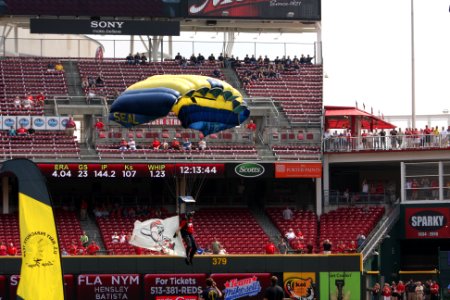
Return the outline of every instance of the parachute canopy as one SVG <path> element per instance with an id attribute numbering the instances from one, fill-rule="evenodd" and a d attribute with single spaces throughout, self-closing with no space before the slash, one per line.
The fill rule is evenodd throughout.
<path id="1" fill-rule="evenodd" d="M 240 93 L 228 83 L 214 78 L 196 75 L 155 75 L 132 85 L 117 98 L 113 103 L 110 110 L 109 119 L 119 123 L 128 128 L 137 125 L 147 123 L 167 115 L 172 111 L 179 119 L 183 127 L 201 131 L 205 136 L 214 133 L 237 126 L 245 121 L 251 115 Z"/>

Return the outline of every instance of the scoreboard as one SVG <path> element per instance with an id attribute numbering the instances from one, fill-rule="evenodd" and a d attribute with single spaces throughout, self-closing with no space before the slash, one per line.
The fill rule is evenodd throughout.
<path id="1" fill-rule="evenodd" d="M 172 164 L 156 163 L 152 163 L 148 164 L 144 163 L 129 164 L 129 163 L 85 164 L 68 163 L 66 164 L 49 164 L 37 164 L 44 176 L 51 178 L 160 178 L 184 176 L 199 176 L 215 177 L 219 178 L 224 177 L 225 169 L 225 164 L 216 163 L 176 163 Z"/>

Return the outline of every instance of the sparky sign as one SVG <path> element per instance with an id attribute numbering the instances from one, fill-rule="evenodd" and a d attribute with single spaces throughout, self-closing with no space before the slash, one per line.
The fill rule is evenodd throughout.
<path id="1" fill-rule="evenodd" d="M 270 273 L 260 273 L 258 274 L 212 274 L 211 276 L 216 282 L 219 287 L 223 292 L 224 296 L 224 300 L 232 300 L 244 298 L 249 299 L 253 298 L 256 299 L 262 299 L 264 290 L 270 285 Z"/>
<path id="2" fill-rule="evenodd" d="M 407 207 L 405 210 L 405 237 L 414 239 L 419 238 L 450 238 L 450 230 L 449 226 L 450 216 L 450 207 L 412 207 L 414 208 Z"/>

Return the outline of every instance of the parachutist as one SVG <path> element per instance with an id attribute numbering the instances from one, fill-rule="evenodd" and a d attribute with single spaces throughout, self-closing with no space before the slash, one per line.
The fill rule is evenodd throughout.
<path id="1" fill-rule="evenodd" d="M 186 264 L 192 265 L 194 256 L 197 251 L 197 245 L 195 239 L 193 235 L 194 231 L 193 216 L 194 212 L 190 212 L 186 213 L 184 218 L 180 221 L 180 225 L 175 235 L 179 232 L 181 232 L 181 234 L 186 246 L 186 260 L 185 258 Z"/>

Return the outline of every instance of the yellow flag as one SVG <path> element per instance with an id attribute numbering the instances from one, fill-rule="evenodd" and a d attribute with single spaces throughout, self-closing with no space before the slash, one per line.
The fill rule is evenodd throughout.
<path id="1" fill-rule="evenodd" d="M 30 300 L 60 300 L 64 299 L 64 294 L 63 279 L 59 245 L 52 207 L 46 186 L 41 172 L 33 162 L 23 159 L 18 159 L 5 162 L 2 167 L 2 172 L 9 172 L 15 174 L 18 180 L 19 190 L 19 212 L 20 234 L 22 257 L 22 262 L 20 278 L 17 293 L 17 299 Z"/>

